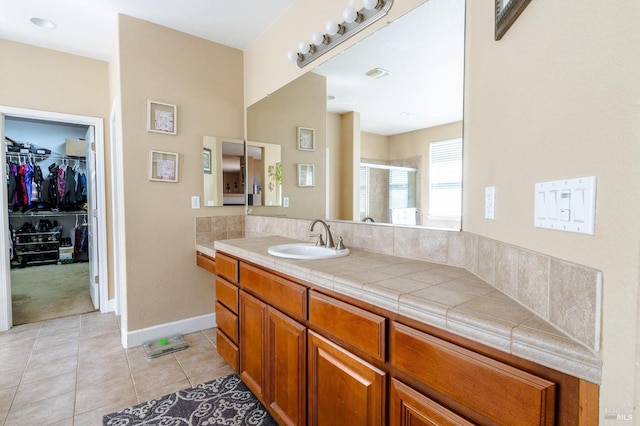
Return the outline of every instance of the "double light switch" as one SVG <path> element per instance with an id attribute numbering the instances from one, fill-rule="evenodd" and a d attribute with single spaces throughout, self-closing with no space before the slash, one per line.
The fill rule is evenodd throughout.
<path id="1" fill-rule="evenodd" d="M 593 235 L 595 231 L 595 220 L 596 176 L 587 177 L 538 183 L 535 186 L 535 212 L 534 223 L 535 227 L 582 233 Z"/>

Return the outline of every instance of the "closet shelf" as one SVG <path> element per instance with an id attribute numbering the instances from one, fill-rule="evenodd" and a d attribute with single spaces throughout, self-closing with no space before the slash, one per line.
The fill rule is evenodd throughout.
<path id="1" fill-rule="evenodd" d="M 82 210 L 78 211 L 43 211 L 13 212 L 9 212 L 9 217 L 43 217 L 47 216 L 51 217 L 70 216 L 86 216 L 88 211 Z"/>

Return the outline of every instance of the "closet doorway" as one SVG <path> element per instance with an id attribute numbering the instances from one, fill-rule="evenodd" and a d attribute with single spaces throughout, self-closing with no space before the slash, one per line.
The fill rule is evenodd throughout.
<path id="1" fill-rule="evenodd" d="M 0 283 L 0 293 L 5 296 L 0 302 L 0 331 L 15 325 L 89 312 L 98 309 L 104 312 L 107 306 L 105 238 L 104 209 L 104 180 L 102 119 L 0 107 L 1 117 L 0 134 L 5 141 L 4 159 L 8 184 L 3 189 L 5 206 L 3 220 L 5 225 L 0 233 L 6 244 L 0 245 L 0 253 L 6 261 L 1 263 L 5 286 Z"/>

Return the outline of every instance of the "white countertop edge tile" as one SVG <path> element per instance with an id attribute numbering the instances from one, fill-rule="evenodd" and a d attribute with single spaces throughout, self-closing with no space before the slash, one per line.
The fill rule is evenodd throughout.
<path id="1" fill-rule="evenodd" d="M 596 384 L 601 384 L 602 375 L 601 372 L 601 366 L 580 362 L 573 358 L 566 357 L 556 352 L 548 352 L 540 349 L 539 347 L 528 345 L 520 341 L 513 341 L 512 346 L 511 353 L 515 356 L 541 364 L 565 373 Z"/>
<path id="2" fill-rule="evenodd" d="M 195 249 L 196 247 L 196 251 L 198 251 L 208 256 L 215 258 L 215 253 L 216 253 L 212 243 L 210 246 L 203 243 L 199 244 L 196 244 Z"/>

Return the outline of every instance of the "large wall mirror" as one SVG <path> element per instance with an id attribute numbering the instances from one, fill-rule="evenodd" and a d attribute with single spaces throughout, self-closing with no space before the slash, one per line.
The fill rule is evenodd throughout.
<path id="1" fill-rule="evenodd" d="M 279 195 L 284 203 L 253 205 L 252 214 L 283 215 L 299 218 L 321 218 L 455 229 L 460 229 L 461 205 L 463 84 L 465 0 L 430 0 L 247 109 L 247 138 L 281 146 L 281 183 Z M 301 149 L 297 138 L 299 127 L 314 130 L 313 150 Z M 299 166 L 313 164 L 314 186 L 300 185 L 297 173 Z"/>

